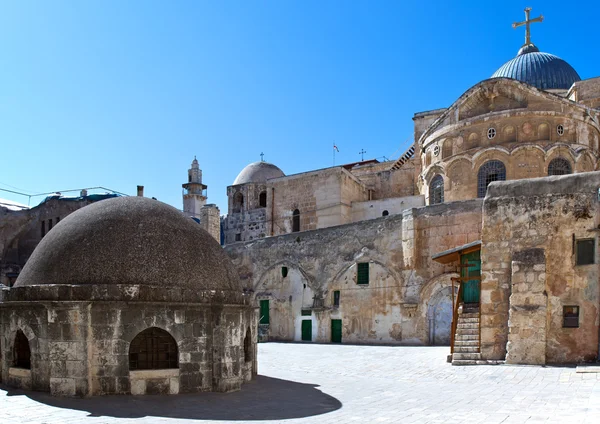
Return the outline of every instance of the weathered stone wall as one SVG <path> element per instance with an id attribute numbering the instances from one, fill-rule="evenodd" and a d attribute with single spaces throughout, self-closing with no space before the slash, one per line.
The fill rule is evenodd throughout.
<path id="1" fill-rule="evenodd" d="M 200 211 L 200 224 L 202 228 L 210 234 L 213 238 L 219 242 L 221 237 L 220 224 L 220 213 L 219 209 L 216 205 L 212 204 L 204 205 Z"/>
<path id="2" fill-rule="evenodd" d="M 449 332 L 447 302 L 450 280 L 448 276 L 455 271 L 455 267 L 445 267 L 432 261 L 430 256 L 446 249 L 480 239 L 481 200 L 467 201 L 406 210 L 400 214 L 334 227 L 266 238 L 249 243 L 238 243 L 225 248 L 237 267 L 245 288 L 254 291 L 254 301 L 268 299 L 270 303 L 270 322 L 267 337 L 273 340 L 301 340 L 301 320 L 311 319 L 313 342 L 331 342 L 331 319 L 342 319 L 342 342 L 362 343 L 429 344 L 433 324 L 428 321 L 437 317 L 428 315 L 429 306 L 440 304 L 437 329 Z M 357 285 L 357 263 L 369 263 L 369 285 Z M 333 305 L 334 291 L 340 291 L 340 303 L 337 307 Z M 310 317 L 301 315 L 304 308 L 312 311 Z M 288 268 L 288 276 L 283 276 L 281 267 Z M 440 333 L 437 342 L 449 339 Z"/>
<path id="3" fill-rule="evenodd" d="M 233 213 L 224 217 L 222 221 L 225 244 L 235 243 L 239 241 L 249 241 L 267 236 L 267 219 L 266 208 L 260 208 L 238 213 Z"/>
<path id="4" fill-rule="evenodd" d="M 388 215 L 401 213 L 404 210 L 425 206 L 424 196 L 417 196 L 390 198 L 360 202 L 352 202 L 352 222 L 356 222 L 364 220 L 373 219 Z"/>
<path id="5" fill-rule="evenodd" d="M 600 108 L 600 77 L 596 77 L 574 83 L 574 84 L 569 93 L 569 99 L 593 108 Z"/>
<path id="6" fill-rule="evenodd" d="M 600 186 L 600 173 L 589 173 L 491 184 L 483 206 L 481 309 L 481 336 L 482 358 L 491 360 L 504 359 L 509 338 L 509 313 L 511 341 L 509 360 L 542 363 L 576 362 L 595 359 L 598 353 L 598 310 L 600 298 L 598 292 L 598 254 L 596 249 L 595 265 L 576 265 L 574 245 L 577 239 L 595 239 L 598 226 L 597 193 Z M 563 305 L 578 305 L 580 309 L 579 328 L 562 328 Z M 541 260 L 536 260 L 531 271 L 520 256 L 531 249 L 544 249 L 545 272 Z M 545 362 L 542 362 L 541 335 L 533 329 L 537 328 L 545 307 L 546 319 Z M 523 305 L 528 305 L 534 313 L 526 314 Z M 532 347 L 531 356 L 525 355 L 524 350 Z M 545 277 L 544 287 L 540 295 L 541 283 Z M 512 270 L 512 261 L 516 262 L 517 268 Z M 532 345 L 526 343 L 531 339 Z"/>
<path id="7" fill-rule="evenodd" d="M 394 162 L 386 162 L 374 164 L 370 164 L 350 169 L 350 172 L 360 180 L 371 192 L 371 199 L 375 200 L 393 198 L 413 196 L 417 194 L 415 180 L 417 173 L 414 159 L 411 159 L 399 169 L 395 170 L 390 170 Z"/>

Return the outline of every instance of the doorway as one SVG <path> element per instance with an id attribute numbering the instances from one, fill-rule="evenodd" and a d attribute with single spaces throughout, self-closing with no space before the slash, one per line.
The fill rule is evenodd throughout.
<path id="1" fill-rule="evenodd" d="M 341 343 L 342 341 L 342 320 L 340 319 L 332 319 L 331 322 L 331 342 L 334 343 Z"/>
<path id="2" fill-rule="evenodd" d="M 312 341 L 312 320 L 302 320 L 301 333 L 301 340 L 304 341 Z"/>

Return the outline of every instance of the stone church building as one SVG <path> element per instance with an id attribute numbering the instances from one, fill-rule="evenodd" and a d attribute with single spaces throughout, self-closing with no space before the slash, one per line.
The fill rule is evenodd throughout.
<path id="1" fill-rule="evenodd" d="M 526 9 L 526 21 L 514 26 L 526 25 L 525 45 L 491 76 L 470 88 L 449 107 L 414 114 L 414 143 L 397 161 L 381 163 L 373 160 L 286 176 L 276 165 L 260 161 L 246 166 L 228 189 L 228 213 L 222 222 L 226 250 L 238 269 L 244 285 L 260 308 L 260 339 L 316 342 L 451 345 L 453 364 L 487 363 L 497 361 L 541 364 L 585 361 L 598 359 L 599 307 L 597 234 L 600 223 L 598 206 L 600 137 L 600 78 L 581 79 L 573 67 L 557 56 L 542 52 L 530 39 L 530 24 L 542 18 L 530 19 Z"/>

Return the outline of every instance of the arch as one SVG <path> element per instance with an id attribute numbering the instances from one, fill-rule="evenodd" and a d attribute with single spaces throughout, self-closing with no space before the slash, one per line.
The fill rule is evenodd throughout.
<path id="1" fill-rule="evenodd" d="M 443 142 L 442 153 L 442 159 L 446 159 L 453 155 L 453 139 L 449 138 Z"/>
<path id="2" fill-rule="evenodd" d="M 300 211 L 297 209 L 295 209 L 292 214 L 292 232 L 299 232 L 300 230 Z"/>
<path id="3" fill-rule="evenodd" d="M 506 142 L 512 142 L 516 141 L 516 131 L 514 126 L 512 125 L 507 125 L 503 128 L 502 132 L 503 136 L 503 141 Z"/>
<path id="4" fill-rule="evenodd" d="M 429 185 L 429 205 L 439 204 L 444 202 L 444 180 L 441 175 L 437 174 L 438 175 L 434 176 Z"/>
<path id="5" fill-rule="evenodd" d="M 31 351 L 29 341 L 25 335 L 22 330 L 18 329 L 16 333 L 14 341 L 13 350 L 13 366 L 19 368 L 27 369 L 31 369 Z"/>
<path id="6" fill-rule="evenodd" d="M 384 217 L 389 215 L 389 211 L 388 210 L 384 210 L 382 213 L 383 218 Z"/>
<path id="7" fill-rule="evenodd" d="M 238 192 L 234 194 L 233 201 L 233 212 L 240 212 L 243 210 L 244 204 L 244 195 L 240 192 Z"/>
<path id="8" fill-rule="evenodd" d="M 569 161 L 562 157 L 556 157 L 549 163 L 548 168 L 548 176 L 559 175 L 566 175 L 572 173 L 572 167 Z"/>
<path id="9" fill-rule="evenodd" d="M 479 140 L 479 134 L 475 132 L 473 132 L 469 135 L 468 140 L 468 142 L 466 148 L 466 150 L 469 150 L 473 148 L 477 147 Z"/>
<path id="10" fill-rule="evenodd" d="M 252 349 L 252 341 L 251 330 L 249 326 L 248 325 L 246 332 L 246 334 L 244 340 L 244 361 L 246 362 L 250 362 L 253 360 Z"/>
<path id="11" fill-rule="evenodd" d="M 151 327 L 142 331 L 136 335 L 130 344 L 129 349 L 129 369 L 133 370 L 178 368 L 179 363 L 177 343 L 173 337 L 166 331 L 157 327 Z"/>
<path id="12" fill-rule="evenodd" d="M 262 191 L 259 195 L 259 206 L 262 207 L 266 207 L 267 205 L 267 193 L 266 191 Z"/>
<path id="13" fill-rule="evenodd" d="M 506 170 L 505 166 L 501 161 L 497 160 L 491 160 L 486 162 L 479 168 L 478 175 L 478 188 L 477 197 L 481 198 L 485 196 L 487 187 L 491 182 L 498 181 L 502 181 L 506 180 Z"/>
<path id="14" fill-rule="evenodd" d="M 432 156 L 431 151 L 427 151 L 425 157 L 425 165 L 426 167 L 431 165 L 432 160 Z"/>
<path id="15" fill-rule="evenodd" d="M 538 125 L 538 130 L 537 128 L 538 135 L 538 139 L 541 140 L 549 140 L 550 138 L 550 134 L 549 125 L 545 122 Z"/>

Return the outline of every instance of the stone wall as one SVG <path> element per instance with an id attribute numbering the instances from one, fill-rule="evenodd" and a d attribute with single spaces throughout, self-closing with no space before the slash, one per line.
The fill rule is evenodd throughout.
<path id="1" fill-rule="evenodd" d="M 397 214 L 402 213 L 403 210 L 420 207 L 425 205 L 424 196 L 412 196 L 408 197 L 404 197 L 390 198 L 360 202 L 352 202 L 352 222 L 373 219 L 392 214 Z"/>
<path id="2" fill-rule="evenodd" d="M 454 275 L 455 267 L 445 267 L 430 260 L 433 254 L 480 238 L 481 212 L 481 199 L 405 210 L 400 214 L 328 228 L 266 238 L 247 243 L 239 243 L 224 247 L 237 267 L 245 288 L 254 292 L 254 301 L 270 300 L 270 321 L 267 337 L 272 340 L 301 340 L 301 321 L 311 319 L 313 342 L 331 342 L 331 319 L 342 319 L 342 341 L 356 343 L 423 344 L 430 343 L 431 320 L 436 317 L 428 315 L 429 306 L 447 303 L 450 275 Z M 365 285 L 357 284 L 357 263 L 368 263 L 370 281 Z M 439 311 L 447 315 L 437 317 L 439 328 L 447 327 L 448 313 L 446 306 L 440 306 Z M 340 306 L 333 305 L 335 290 L 340 292 Z M 448 340 L 448 335 L 439 334 L 438 340 Z M 310 310 L 310 316 L 302 315 L 302 310 Z M 288 268 L 285 277 L 281 267 Z"/>
<path id="3" fill-rule="evenodd" d="M 598 291 L 598 255 L 596 247 L 595 263 L 590 265 L 575 265 L 575 244 L 578 239 L 595 239 L 599 222 L 597 201 L 600 184 L 600 172 L 491 184 L 484 202 L 482 235 L 481 332 L 482 358 L 491 360 L 506 359 L 512 362 L 522 361 L 528 363 L 561 363 L 594 360 L 598 353 L 598 310 L 600 298 Z M 579 328 L 563 328 L 563 309 L 564 305 L 577 305 L 580 309 Z M 528 252 L 535 252 L 535 260 L 526 259 Z M 505 351 L 510 339 L 509 356 Z M 546 328 L 544 336 L 540 330 L 544 324 Z M 545 338 L 545 355 L 541 347 Z"/>
<path id="4" fill-rule="evenodd" d="M 208 204 L 203 206 L 200 210 L 200 224 L 204 230 L 208 232 L 212 237 L 220 243 L 221 236 L 220 223 L 220 213 L 219 209 L 216 205 L 212 204 Z"/>
<path id="5" fill-rule="evenodd" d="M 360 180 L 371 193 L 371 199 L 375 200 L 393 198 L 412 196 L 416 194 L 416 188 L 415 179 L 417 174 L 415 160 L 411 159 L 399 169 L 395 170 L 390 169 L 394 163 L 393 161 L 374 164 L 370 164 L 350 169 L 350 172 Z"/>

